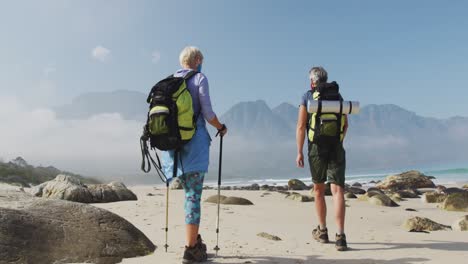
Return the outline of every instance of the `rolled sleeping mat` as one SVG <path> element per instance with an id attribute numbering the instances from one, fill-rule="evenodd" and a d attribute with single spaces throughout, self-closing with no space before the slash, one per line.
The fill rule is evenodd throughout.
<path id="1" fill-rule="evenodd" d="M 360 110 L 360 103 L 356 101 L 343 101 L 342 113 L 345 114 L 358 114 Z M 340 113 L 340 101 L 322 101 L 322 108 L 321 112 L 324 113 Z M 319 104 L 317 100 L 309 100 L 308 103 L 308 112 L 311 113 L 316 113 L 318 110 L 318 106 Z"/>

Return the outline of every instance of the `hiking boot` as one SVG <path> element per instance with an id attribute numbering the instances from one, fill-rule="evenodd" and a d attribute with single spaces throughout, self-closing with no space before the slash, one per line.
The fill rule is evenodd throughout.
<path id="1" fill-rule="evenodd" d="M 348 249 L 347 245 L 346 238 L 345 234 L 340 234 L 342 235 L 336 234 L 335 238 L 336 242 L 335 241 L 335 246 L 338 251 L 344 251 Z"/>
<path id="2" fill-rule="evenodd" d="M 192 247 L 187 247 L 186 245 L 185 249 L 182 262 L 183 264 L 187 264 L 203 262 L 207 260 L 207 254 L 198 244 Z"/>
<path id="3" fill-rule="evenodd" d="M 197 242 L 195 246 L 200 248 L 202 251 L 206 253 L 207 252 L 207 248 L 206 244 L 204 244 L 200 234 L 198 234 L 197 238 Z"/>
<path id="4" fill-rule="evenodd" d="M 329 241 L 329 239 L 327 231 L 328 231 L 327 228 L 323 229 L 324 230 L 320 229 L 320 226 L 317 227 L 317 228 L 312 231 L 313 238 L 317 241 L 321 243 L 328 243 Z"/>

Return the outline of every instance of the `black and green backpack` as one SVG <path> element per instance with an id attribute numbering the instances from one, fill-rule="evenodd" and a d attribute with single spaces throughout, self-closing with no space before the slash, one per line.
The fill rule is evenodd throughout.
<path id="1" fill-rule="evenodd" d="M 343 113 L 343 99 L 339 91 L 339 86 L 335 81 L 330 83 L 324 83 L 317 86 L 312 93 L 312 99 L 318 101 L 318 108 L 317 113 L 309 114 L 308 129 L 308 138 L 310 143 L 327 144 L 336 144 L 343 141 L 344 137 L 344 128 L 346 116 Z M 339 113 L 329 113 L 322 111 L 322 101 L 340 101 L 340 109 Z"/>
<path id="2" fill-rule="evenodd" d="M 172 75 L 160 81 L 153 86 L 147 98 L 147 102 L 149 105 L 149 109 L 147 117 L 147 121 L 144 127 L 144 131 L 140 141 L 143 156 L 142 169 L 145 172 L 150 172 L 151 166 L 149 162 L 150 158 L 153 164 L 160 172 L 161 166 L 159 158 L 156 154 L 159 164 L 156 164 L 149 154 L 147 143 L 148 141 L 152 149 L 157 149 L 162 151 L 173 150 L 177 152 L 180 148 L 191 140 L 195 133 L 197 116 L 195 116 L 192 101 L 192 97 L 187 88 L 187 81 L 199 72 L 191 71 L 184 77 L 176 77 Z M 148 163 L 148 168 L 145 167 L 145 158 Z"/>

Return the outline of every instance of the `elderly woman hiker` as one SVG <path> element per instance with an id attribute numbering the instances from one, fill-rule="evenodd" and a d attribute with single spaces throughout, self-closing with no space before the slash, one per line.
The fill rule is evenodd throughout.
<path id="1" fill-rule="evenodd" d="M 209 158 L 209 152 L 211 139 L 206 126 L 206 122 L 218 130 L 222 137 L 228 132 L 226 126 L 219 121 L 212 108 L 207 77 L 201 72 L 204 57 L 202 53 L 198 48 L 189 46 L 184 48 L 180 54 L 179 60 L 182 68 L 175 72 L 174 77 L 183 77 L 192 72 L 197 72 L 186 80 L 188 90 L 192 98 L 193 109 L 196 125 L 195 133 L 190 141 L 181 148 L 178 152 L 179 158 L 177 158 L 177 175 L 181 182 L 185 191 L 185 212 L 186 234 L 186 244 L 183 259 L 183 263 L 188 263 L 201 262 L 207 260 L 206 246 L 202 241 L 199 231 L 201 212 L 200 202 L 203 188 L 204 177 L 208 170 Z M 162 156 L 163 170 L 166 175 L 172 175 L 174 162 L 174 151 L 163 151 Z"/>

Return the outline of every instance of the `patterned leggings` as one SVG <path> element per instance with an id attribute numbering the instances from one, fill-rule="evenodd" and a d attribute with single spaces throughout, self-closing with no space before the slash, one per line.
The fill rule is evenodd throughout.
<path id="1" fill-rule="evenodd" d="M 190 172 L 179 176 L 179 178 L 185 191 L 185 220 L 186 224 L 200 225 L 201 207 L 200 202 L 203 189 L 203 184 L 205 173 L 199 172 Z"/>

